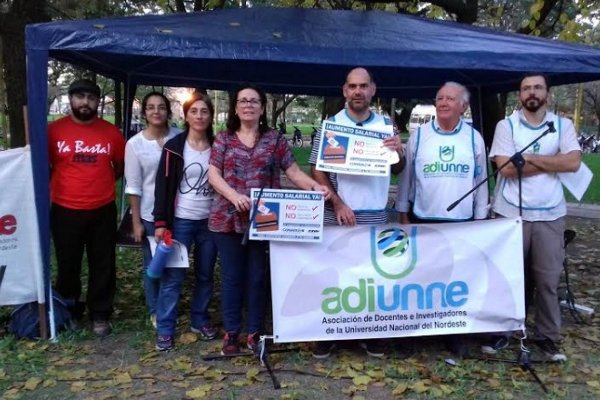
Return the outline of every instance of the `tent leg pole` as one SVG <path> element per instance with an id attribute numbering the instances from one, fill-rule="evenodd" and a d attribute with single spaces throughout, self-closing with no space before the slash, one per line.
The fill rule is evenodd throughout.
<path id="1" fill-rule="evenodd" d="M 38 312 L 40 324 L 40 334 L 43 340 L 48 339 L 48 323 L 45 303 L 38 303 Z"/>

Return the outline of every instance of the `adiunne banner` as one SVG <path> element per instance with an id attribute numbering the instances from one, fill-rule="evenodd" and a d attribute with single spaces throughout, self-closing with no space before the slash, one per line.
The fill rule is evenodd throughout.
<path id="1" fill-rule="evenodd" d="M 410 225 L 391 224 L 379 226 L 325 227 L 323 243 L 295 243 L 271 242 L 270 246 L 274 328 L 275 342 L 284 342 L 397 337 L 522 330 L 525 318 L 522 243 L 522 221 L 518 218 L 459 223 Z"/>
<path id="2" fill-rule="evenodd" d="M 26 303 L 34 301 L 44 302 L 44 291 L 43 274 L 32 176 L 31 155 L 29 147 L 0 151 L 0 218 L 0 266 L 7 266 L 0 288 L 0 305 L 12 305 Z"/>

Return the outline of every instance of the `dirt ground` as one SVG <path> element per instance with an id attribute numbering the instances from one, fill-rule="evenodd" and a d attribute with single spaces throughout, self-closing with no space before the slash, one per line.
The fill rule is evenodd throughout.
<path id="1" fill-rule="evenodd" d="M 380 399 L 403 398 L 492 399 L 528 399 L 551 398 L 600 399 L 600 318 L 595 314 L 580 323 L 565 309 L 564 313 L 563 348 L 570 360 L 563 364 L 541 363 L 541 355 L 534 351 L 532 355 L 533 367 L 547 390 L 547 394 L 531 372 L 522 370 L 515 361 L 520 353 L 517 340 L 500 355 L 506 362 L 480 360 L 479 343 L 476 337 L 470 338 L 467 357 L 451 363 L 439 337 L 386 340 L 387 353 L 384 359 L 369 359 L 359 347 L 351 343 L 326 360 L 318 361 L 311 357 L 309 344 L 304 343 L 287 346 L 269 346 L 287 351 L 274 353 L 267 356 L 282 389 L 275 389 L 267 370 L 252 356 L 206 361 L 202 357 L 220 352 L 221 341 L 200 342 L 194 334 L 183 331 L 189 324 L 184 316 L 180 321 L 182 332 L 177 336 L 177 349 L 167 353 L 157 353 L 154 349 L 154 334 L 143 313 L 123 301 L 115 318 L 113 334 L 103 339 L 94 339 L 88 330 L 61 335 L 59 343 L 17 341 L 5 338 L 0 340 L 0 349 L 5 356 L 0 356 L 0 384 L 4 384 L 3 399 L 139 399 L 158 400 L 208 398 L 213 399 Z M 600 310 L 600 220 L 569 218 L 567 226 L 577 232 L 576 238 L 568 247 L 569 283 L 577 303 Z M 138 282 L 134 279 L 121 292 L 134 289 Z"/>

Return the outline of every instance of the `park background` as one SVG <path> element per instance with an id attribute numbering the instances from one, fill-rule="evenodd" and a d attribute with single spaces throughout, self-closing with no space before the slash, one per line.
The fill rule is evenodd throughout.
<path id="1" fill-rule="evenodd" d="M 365 359 L 362 352 L 349 349 L 330 360 L 317 363 L 311 358 L 308 345 L 300 343 L 298 350 L 273 357 L 274 365 L 285 387 L 280 391 L 271 390 L 268 377 L 252 357 L 208 363 L 201 360 L 201 355 L 218 351 L 221 342 L 199 342 L 196 336 L 186 331 L 189 287 L 183 300 L 177 351 L 160 357 L 153 351 L 154 333 L 145 316 L 140 279 L 141 256 L 137 250 L 124 249 L 118 252 L 119 290 L 115 320 L 115 334 L 104 340 L 95 340 L 88 330 L 63 333 L 57 343 L 17 341 L 5 331 L 0 331 L 0 394 L 4 398 L 54 399 L 162 398 L 314 398 L 321 395 L 330 398 L 541 398 L 597 398 L 600 394 L 600 355 L 597 317 L 586 319 L 587 325 L 576 324 L 569 314 L 565 315 L 565 342 L 569 361 L 565 366 L 535 365 L 551 392 L 546 396 L 529 374 L 510 364 L 484 363 L 478 360 L 463 360 L 457 367 L 447 367 L 443 350 L 435 339 L 416 342 L 409 340 L 390 344 L 388 358 L 383 361 Z M 599 1 L 531 0 L 527 1 L 473 0 L 406 1 L 402 2 L 331 0 L 302 1 L 110 0 L 5 0 L 0 3 L 0 69 L 0 147 L 19 147 L 26 143 L 22 106 L 26 103 L 23 42 L 24 24 L 52 20 L 199 11 L 233 7 L 284 6 L 386 11 L 413 14 L 424 18 L 445 19 L 507 31 L 594 45 L 599 43 Z M 569 218 L 569 226 L 577 230 L 578 236 L 569 253 L 571 284 L 580 303 L 597 308 L 600 303 L 598 288 L 598 221 Z M 289 138 L 295 125 L 300 129 L 306 142 L 323 117 L 334 113 L 342 104 L 339 98 L 327 99 L 288 94 L 269 96 L 270 123 L 274 128 L 284 121 Z M 102 116 L 111 122 L 122 123 L 122 88 L 101 76 L 52 61 L 49 66 L 49 121 L 65 113 L 64 95 L 69 82 L 78 77 L 88 77 L 98 81 L 105 95 L 101 107 Z M 600 82 L 555 87 L 551 109 L 573 119 L 583 139 L 598 139 L 600 108 Z M 432 99 L 375 99 L 374 107 L 393 116 L 400 129 L 404 131 L 413 105 L 431 103 Z M 600 203 L 600 155 L 591 152 L 583 158 L 596 175 L 582 202 L 589 204 Z M 515 109 L 515 93 L 488 98 L 486 106 L 501 117 Z M 148 91 L 158 89 L 176 100 L 176 108 L 196 88 L 182 89 L 143 87 L 137 93 L 138 100 Z M 227 93 L 208 91 L 217 106 L 217 130 L 223 125 Z M 309 145 L 293 149 L 299 163 L 306 169 Z M 0 310 L 0 326 L 8 322 L 9 310 L 5 307 Z M 212 311 L 218 321 L 218 281 Z"/>

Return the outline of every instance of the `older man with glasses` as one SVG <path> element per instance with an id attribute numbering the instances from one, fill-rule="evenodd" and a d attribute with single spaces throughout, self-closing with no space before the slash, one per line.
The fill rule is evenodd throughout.
<path id="1" fill-rule="evenodd" d="M 435 99 L 436 119 L 421 125 L 409 139 L 406 152 L 406 166 L 399 178 L 396 207 L 401 214 L 401 223 L 436 223 L 469 221 L 475 219 L 486 219 L 488 212 L 488 185 L 483 185 L 449 212 L 447 208 L 451 203 L 469 191 L 487 177 L 487 162 L 484 142 L 479 132 L 465 122 L 462 116 L 469 104 L 469 91 L 462 85 L 455 82 L 447 82 L 438 91 Z M 466 350 L 462 335 L 447 335 L 445 339 L 446 348 L 461 357 Z"/>

